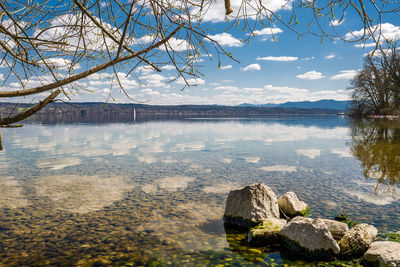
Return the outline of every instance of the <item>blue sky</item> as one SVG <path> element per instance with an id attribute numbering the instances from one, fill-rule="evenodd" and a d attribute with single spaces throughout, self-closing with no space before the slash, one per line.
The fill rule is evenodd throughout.
<path id="1" fill-rule="evenodd" d="M 218 68 L 218 57 L 214 50 L 209 50 L 209 56 L 203 55 L 198 59 L 199 70 L 204 76 L 190 82 L 197 85 L 180 90 L 184 85 L 181 79 L 168 82 L 176 73 L 169 64 L 163 66 L 161 74 L 148 68 L 141 66 L 128 76 L 122 69 L 119 76 L 126 91 L 135 99 L 148 104 L 174 105 L 179 104 L 206 104 L 237 105 L 243 103 L 261 104 L 268 103 L 281 103 L 289 101 L 296 101 L 328 99 L 345 100 L 349 99 L 349 92 L 346 88 L 350 85 L 350 80 L 362 66 L 364 55 L 374 49 L 369 39 L 364 44 L 345 42 L 336 38 L 322 42 L 320 38 L 311 34 L 306 34 L 299 39 L 297 34 L 282 24 L 269 25 L 264 27 L 258 26 L 256 33 L 249 44 L 239 41 L 247 39 L 249 33 L 233 26 L 225 32 L 224 31 L 228 24 L 224 19 L 223 1 L 219 1 L 216 8 L 212 9 L 206 17 L 204 26 L 213 30 L 208 32 L 209 36 L 220 42 L 221 46 L 232 54 L 240 63 L 235 62 L 227 57 L 222 57 L 220 68 Z M 107 100 L 111 90 L 113 98 L 110 102 L 132 103 L 115 85 L 110 89 L 109 79 L 113 73 L 109 70 L 101 74 L 93 75 L 79 82 L 80 87 L 93 91 L 93 93 L 83 91 L 70 97 L 72 102 L 89 101 L 103 102 Z M 321 26 L 331 32 L 332 27 L 345 38 L 352 39 L 351 32 L 356 35 L 362 27 L 362 23 L 355 13 L 348 9 L 341 24 L 328 19 L 321 19 Z M 384 15 L 380 24 L 384 36 L 393 40 L 400 39 L 400 20 L 398 15 Z M 295 29 L 301 32 L 309 30 L 305 27 L 311 17 L 310 10 L 298 10 L 297 14 L 300 22 Z M 269 6 L 284 18 L 290 15 L 291 11 L 281 7 L 283 0 L 268 0 Z M 33 86 L 38 82 L 33 77 L 27 84 Z M 236 0 L 231 0 L 234 10 L 238 9 Z M 319 32 L 315 23 L 310 27 L 314 32 Z M 12 100 L 15 101 L 30 101 L 30 98 Z M 11 88 L 17 88 L 17 84 L 7 84 Z M 173 40 L 179 45 L 185 40 Z M 374 16 L 372 8 L 370 15 Z M 6 69 L 0 67 L 0 72 Z M 140 79 L 140 86 L 136 78 Z"/>

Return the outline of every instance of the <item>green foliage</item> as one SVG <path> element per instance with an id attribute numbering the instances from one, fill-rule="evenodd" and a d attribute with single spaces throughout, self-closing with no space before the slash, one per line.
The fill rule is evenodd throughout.
<path id="1" fill-rule="evenodd" d="M 345 223 L 351 228 L 360 223 L 360 222 L 353 220 L 348 218 L 348 216 L 344 214 L 341 214 L 335 217 L 336 222 L 337 221 Z"/>

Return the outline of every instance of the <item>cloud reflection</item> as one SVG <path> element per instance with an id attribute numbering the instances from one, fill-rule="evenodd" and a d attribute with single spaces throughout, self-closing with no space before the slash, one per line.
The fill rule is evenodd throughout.
<path id="1" fill-rule="evenodd" d="M 295 172 L 297 171 L 297 167 L 296 166 L 282 165 L 271 165 L 273 166 L 269 166 L 258 168 L 264 171 L 271 172 Z"/>
<path id="2" fill-rule="evenodd" d="M 47 176 L 38 178 L 35 182 L 35 187 L 36 191 L 39 195 L 48 197 L 57 208 L 72 212 L 85 213 L 101 209 L 106 206 L 110 205 L 116 201 L 121 199 L 124 193 L 132 189 L 133 185 L 129 183 L 127 178 L 122 176 L 104 176 L 106 177 L 95 175 L 90 176 L 74 175 L 58 175 L 56 176 Z"/>
<path id="3" fill-rule="evenodd" d="M 141 187 L 143 191 L 149 194 L 153 194 L 157 192 L 159 189 L 164 190 L 170 192 L 174 192 L 180 189 L 186 189 L 189 183 L 194 181 L 195 179 L 196 178 L 185 176 L 168 176 L 163 178 L 162 178 L 155 181 L 151 184 L 146 184 Z"/>
<path id="4" fill-rule="evenodd" d="M 316 157 L 320 156 L 320 154 L 321 150 L 319 149 L 300 149 L 296 150 L 296 152 L 297 154 L 305 156 L 310 158 L 313 159 Z"/>
<path id="5" fill-rule="evenodd" d="M 58 158 L 42 159 L 36 161 L 36 166 L 39 168 L 47 168 L 53 170 L 60 170 L 65 168 L 68 167 L 76 165 L 80 165 L 82 161 L 78 158 L 63 158 L 62 157 Z"/>
<path id="6" fill-rule="evenodd" d="M 344 147 L 342 148 L 334 148 L 330 150 L 331 153 L 336 154 L 340 157 L 342 158 L 353 157 L 353 156 L 350 152 L 349 148 Z"/>
<path id="7" fill-rule="evenodd" d="M 19 181 L 15 180 L 13 176 L 2 176 L 4 177 L 0 177 L 0 207 L 15 208 L 23 207 L 29 205 L 29 201 L 25 198 L 25 193 L 22 185 Z"/>

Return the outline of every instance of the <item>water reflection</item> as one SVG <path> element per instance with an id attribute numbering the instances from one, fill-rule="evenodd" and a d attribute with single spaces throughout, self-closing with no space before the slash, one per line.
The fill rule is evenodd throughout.
<path id="1" fill-rule="evenodd" d="M 382 194 L 374 194 L 370 181 L 366 181 L 357 158 L 353 157 L 348 146 L 351 127 L 339 118 L 281 118 L 253 120 L 203 120 L 163 121 L 133 124 L 108 124 L 28 125 L 20 129 L 4 129 L 6 150 L 0 155 L 0 265 L 62 265 L 66 266 L 121 265 L 168 265 L 214 266 L 219 264 L 235 266 L 272 265 L 292 264 L 290 258 L 277 248 L 254 248 L 246 246 L 245 233 L 225 232 L 221 223 L 227 196 L 230 190 L 257 182 L 268 184 L 279 195 L 292 190 L 312 208 L 313 216 L 331 218 L 340 213 L 345 213 L 358 220 L 376 225 L 379 229 L 397 231 L 400 220 L 398 216 L 399 202 Z M 369 171 L 370 177 L 377 174 Z M 384 209 L 376 205 L 385 205 Z"/>
<path id="2" fill-rule="evenodd" d="M 15 208 L 27 206 L 30 202 L 24 197 L 25 193 L 23 189 L 23 185 L 18 181 L 13 178 L 15 177 L 9 176 L 2 176 L 4 177 L 0 177 L 0 208 L 6 207 L 11 208 Z"/>
<path id="3" fill-rule="evenodd" d="M 364 120 L 354 120 L 351 122 L 352 128 L 352 133 L 351 152 L 361 163 L 363 174 L 367 179 L 375 179 L 376 181 L 375 191 L 385 190 L 385 191 L 393 196 L 396 196 L 396 187 L 400 182 L 400 126 L 399 121 L 362 119 Z M 382 185 L 386 185 L 385 189 L 380 188 Z"/>
<path id="4" fill-rule="evenodd" d="M 71 212 L 84 213 L 95 211 L 112 204 L 116 201 L 121 199 L 124 193 L 132 189 L 133 185 L 129 184 L 127 177 L 115 176 L 102 177 L 97 175 L 90 176 L 70 175 L 56 175 L 54 176 L 46 176 L 38 178 L 35 182 L 35 188 L 37 193 L 41 196 L 48 197 L 52 202 L 48 204 L 54 205 L 56 208 L 66 210 Z"/>

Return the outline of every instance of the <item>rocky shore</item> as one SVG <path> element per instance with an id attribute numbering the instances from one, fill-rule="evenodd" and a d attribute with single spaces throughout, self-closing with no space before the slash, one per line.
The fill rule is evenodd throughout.
<path id="1" fill-rule="evenodd" d="M 307 204 L 299 200 L 294 192 L 287 192 L 278 198 L 270 187 L 261 183 L 256 183 L 237 190 L 231 191 L 227 199 L 224 215 L 225 223 L 235 226 L 249 228 L 247 243 L 252 246 L 268 246 L 281 244 L 293 253 L 302 257 L 306 260 L 358 259 L 367 266 L 400 266 L 400 243 L 388 241 L 375 241 L 378 231 L 374 226 L 359 222 L 350 228 L 343 222 L 322 218 L 308 218 L 309 208 Z"/>

